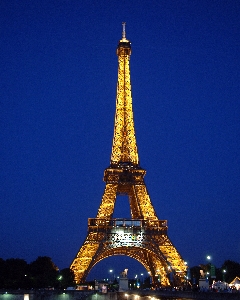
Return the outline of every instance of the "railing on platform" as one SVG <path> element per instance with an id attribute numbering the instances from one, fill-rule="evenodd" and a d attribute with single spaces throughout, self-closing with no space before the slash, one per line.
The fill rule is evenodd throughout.
<path id="1" fill-rule="evenodd" d="M 145 228 L 143 229 L 153 228 L 158 229 L 156 228 L 165 229 L 167 228 L 167 220 L 157 220 L 149 219 L 145 220 L 141 219 L 120 219 L 118 218 L 114 219 L 94 218 L 89 218 L 88 221 L 88 227 L 91 228 L 96 227 L 113 228 L 117 227 L 132 228 Z"/>

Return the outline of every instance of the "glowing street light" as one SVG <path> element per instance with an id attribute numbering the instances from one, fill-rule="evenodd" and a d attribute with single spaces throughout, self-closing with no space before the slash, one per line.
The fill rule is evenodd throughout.
<path id="1" fill-rule="evenodd" d="M 226 270 L 224 269 L 222 270 L 223 274 L 223 282 L 225 282 L 225 278 Z"/>
<path id="2" fill-rule="evenodd" d="M 211 263 L 212 257 L 210 255 L 206 255 L 208 256 L 206 257 L 209 262 L 210 268 L 210 278 L 212 278 L 212 279 L 216 278 L 215 273 L 215 266 Z"/>
<path id="3" fill-rule="evenodd" d="M 108 271 L 112 274 L 113 274 L 113 270 L 111 269 Z M 113 281 L 114 279 L 114 274 L 113 276 Z M 111 275 L 110 277 L 112 277 Z"/>

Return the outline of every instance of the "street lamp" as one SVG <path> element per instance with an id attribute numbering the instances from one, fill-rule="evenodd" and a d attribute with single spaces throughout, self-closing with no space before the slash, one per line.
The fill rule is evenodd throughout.
<path id="1" fill-rule="evenodd" d="M 113 274 L 113 270 L 111 269 L 108 271 L 112 274 Z M 113 281 L 114 279 L 114 274 L 113 276 Z M 110 281 L 111 279 L 112 275 L 111 277 L 110 275 Z"/>
<path id="2" fill-rule="evenodd" d="M 207 261 L 209 261 L 209 263 L 208 263 L 210 267 L 210 272 L 209 270 L 210 276 L 211 278 L 211 256 L 209 255 L 206 256 Z M 207 265 L 207 271 L 209 267 Z M 208 275 L 208 272 L 207 273 Z"/>
<path id="3" fill-rule="evenodd" d="M 209 272 L 205 273 L 207 274 L 207 279 L 210 279 L 208 277 L 210 273 Z"/>
<path id="4" fill-rule="evenodd" d="M 61 281 L 63 278 L 61 274 L 58 278 L 60 289 L 61 287 Z M 26 276 L 26 275 L 25 274 L 25 276 Z"/>
<path id="5" fill-rule="evenodd" d="M 215 271 L 215 267 L 211 262 L 212 258 L 209 254 L 207 257 L 208 262 L 209 260 L 210 272 L 210 277 L 211 279 L 215 279 L 216 278 Z"/>
<path id="6" fill-rule="evenodd" d="M 222 272 L 223 272 L 223 282 L 225 282 L 225 278 L 226 270 L 224 268 Z"/>

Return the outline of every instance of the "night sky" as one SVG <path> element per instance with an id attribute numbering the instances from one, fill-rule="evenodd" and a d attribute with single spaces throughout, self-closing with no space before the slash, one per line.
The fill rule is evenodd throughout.
<path id="1" fill-rule="evenodd" d="M 11 258 L 21 258 L 30 263 L 39 256 L 49 256 L 60 269 L 69 267 L 87 235 L 87 219 L 96 216 L 104 189 L 103 172 L 109 166 L 113 134 L 118 66 L 116 48 L 122 33 L 122 22 L 126 21 L 126 35 L 133 45 L 130 63 L 135 128 L 141 167 L 147 170 L 145 181 L 153 204 L 159 219 L 168 219 L 168 236 L 190 267 L 205 263 L 207 254 L 212 256 L 212 263 L 219 267 L 228 259 L 240 263 L 240 69 L 240 2 L 236 0 L 158 0 L 126 1 L 28 0 L 1 0 L 0 5 L 0 34 L 1 38 L 0 63 L 0 123 L 1 162 L 0 175 L 0 257 L 4 259 Z M 143 272 L 143 267 L 129 258 L 113 257 L 101 261 L 88 276 L 107 276 L 110 268 L 116 274 L 128 267 L 130 274 Z M 117 197 L 115 217 L 131 217 L 126 197 Z"/>

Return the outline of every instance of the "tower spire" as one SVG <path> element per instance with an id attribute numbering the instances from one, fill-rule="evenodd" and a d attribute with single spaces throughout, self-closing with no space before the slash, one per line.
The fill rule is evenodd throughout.
<path id="1" fill-rule="evenodd" d="M 122 23 L 123 27 L 122 38 L 119 42 L 117 49 L 118 63 L 118 80 L 117 87 L 116 106 L 115 121 L 113 143 L 112 147 L 111 162 L 111 166 L 116 165 L 120 163 L 128 164 L 134 166 L 138 166 L 139 164 L 138 152 L 137 147 L 135 133 L 132 104 L 131 86 L 130 73 L 130 66 L 129 64 L 131 52 L 131 45 L 130 41 L 126 39 L 125 22 Z"/>
<path id="2" fill-rule="evenodd" d="M 126 39 L 126 29 L 125 31 L 126 22 L 122 22 L 123 29 L 122 34 L 122 39 Z"/>

